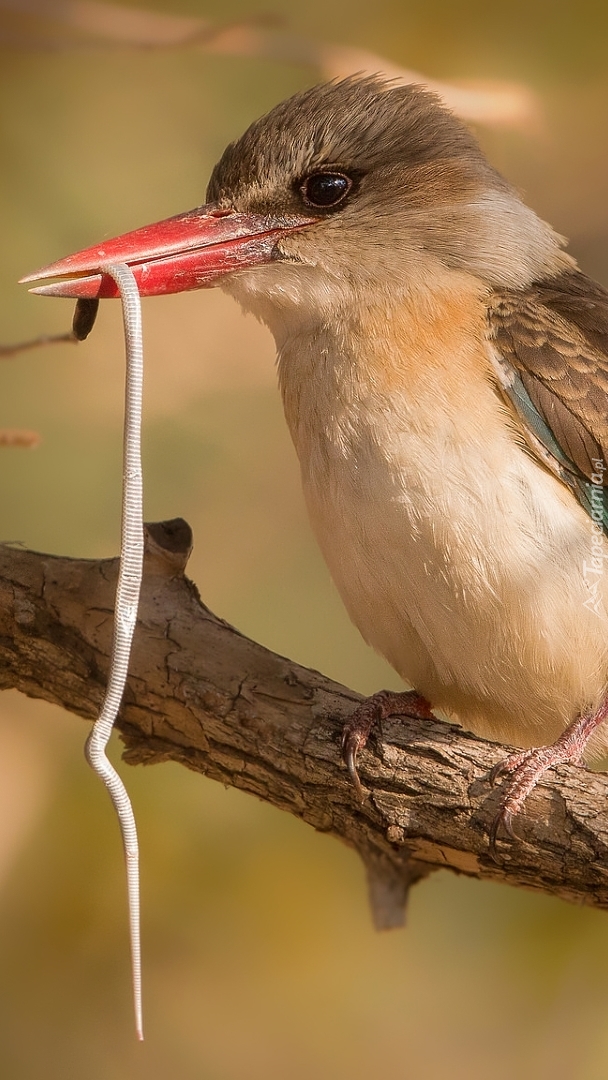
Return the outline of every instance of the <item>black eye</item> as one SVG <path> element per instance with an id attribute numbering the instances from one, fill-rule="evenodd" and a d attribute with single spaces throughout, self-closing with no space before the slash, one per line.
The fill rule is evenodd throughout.
<path id="1" fill-rule="evenodd" d="M 301 193 L 306 204 L 314 207 L 327 208 L 336 206 L 343 201 L 348 194 L 352 186 L 352 180 L 344 174 L 331 172 L 313 174 L 307 177 L 300 186 Z"/>

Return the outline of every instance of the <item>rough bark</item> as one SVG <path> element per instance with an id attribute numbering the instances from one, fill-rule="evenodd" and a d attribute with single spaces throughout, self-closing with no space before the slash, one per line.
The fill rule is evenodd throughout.
<path id="1" fill-rule="evenodd" d="M 191 531 L 184 521 L 148 525 L 145 575 L 129 680 L 118 726 L 126 747 L 124 758 L 133 765 L 172 760 L 255 795 L 355 847 L 366 865 L 375 924 L 383 928 L 401 924 L 408 886 L 438 868 L 540 890 L 576 902 L 608 908 L 608 818 L 605 812 L 608 785 L 604 776 L 571 766 L 556 769 L 530 798 L 517 824 L 520 840 L 500 842 L 498 865 L 489 857 L 487 831 L 495 812 L 499 791 L 488 786 L 488 772 L 506 750 L 440 721 L 386 720 L 360 757 L 360 773 L 368 797 L 360 803 L 340 758 L 341 725 L 360 699 L 356 693 L 261 647 L 209 612 L 184 572 L 191 547 Z M 74 560 L 0 545 L 0 686 L 54 702 L 83 717 L 93 718 L 100 704 L 108 668 L 117 560 Z"/>

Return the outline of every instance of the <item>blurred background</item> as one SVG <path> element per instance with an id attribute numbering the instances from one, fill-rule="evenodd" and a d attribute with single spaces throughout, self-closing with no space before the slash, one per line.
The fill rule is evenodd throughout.
<path id="1" fill-rule="evenodd" d="M 283 813 L 172 765 L 122 770 L 138 815 L 142 853 L 146 1043 L 137 1046 L 132 1028 L 123 866 L 119 835 L 106 793 L 83 763 L 84 723 L 65 712 L 10 692 L 0 698 L 0 1075 L 8 1080 L 220 1080 L 454 1078 L 605 1080 L 608 1068 L 608 915 L 526 893 L 437 873 L 413 890 L 406 931 L 377 934 L 371 928 L 362 869 L 353 853 Z M 555 4 L 534 0 L 489 5 L 481 0 L 313 0 L 296 7 L 287 0 L 136 0 L 121 7 L 65 0 L 0 0 L 0 345 L 70 328 L 71 303 L 29 296 L 18 277 L 75 249 L 202 203 L 210 169 L 227 142 L 280 99 L 323 78 L 363 68 L 418 71 L 472 122 L 493 162 L 570 242 L 584 270 L 608 285 L 607 7 L 588 0 Z M 212 609 L 263 644 L 365 692 L 400 684 L 350 627 L 312 540 L 300 495 L 297 465 L 281 414 L 270 335 L 218 291 L 143 301 L 146 342 L 145 472 L 147 520 L 185 516 L 194 528 L 196 547 L 188 570 Z M 118 549 L 123 366 L 120 305 L 104 302 L 93 336 L 83 345 L 55 346 L 0 361 L 0 427 L 38 431 L 38 448 L 0 450 L 0 538 L 45 551 L 91 557 L 114 555 Z"/>

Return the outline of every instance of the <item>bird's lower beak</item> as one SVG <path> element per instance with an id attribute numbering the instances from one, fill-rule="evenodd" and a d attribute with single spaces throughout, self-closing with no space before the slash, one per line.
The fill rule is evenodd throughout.
<path id="1" fill-rule="evenodd" d="M 280 237 L 314 223 L 316 219 L 295 215 L 280 217 L 243 213 L 210 204 L 122 235 L 67 257 L 21 279 L 22 284 L 56 276 L 61 280 L 30 290 L 37 294 L 75 298 L 102 298 L 118 296 L 118 290 L 114 280 L 103 272 L 104 266 L 126 262 L 133 272 L 142 296 L 182 292 L 212 285 L 229 273 L 271 262 L 277 257 L 276 244 Z"/>

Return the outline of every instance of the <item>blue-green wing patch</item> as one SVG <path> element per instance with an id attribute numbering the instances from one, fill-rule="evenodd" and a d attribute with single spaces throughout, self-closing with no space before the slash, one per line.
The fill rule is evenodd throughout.
<path id="1" fill-rule="evenodd" d="M 529 443 L 544 463 L 551 459 L 554 470 L 573 491 L 579 502 L 608 535 L 608 509 L 607 505 L 608 469 L 606 462 L 608 447 L 608 292 L 576 270 L 520 290 L 498 290 L 491 295 L 488 304 L 489 336 L 498 355 L 502 374 L 501 387 L 529 436 Z"/>

